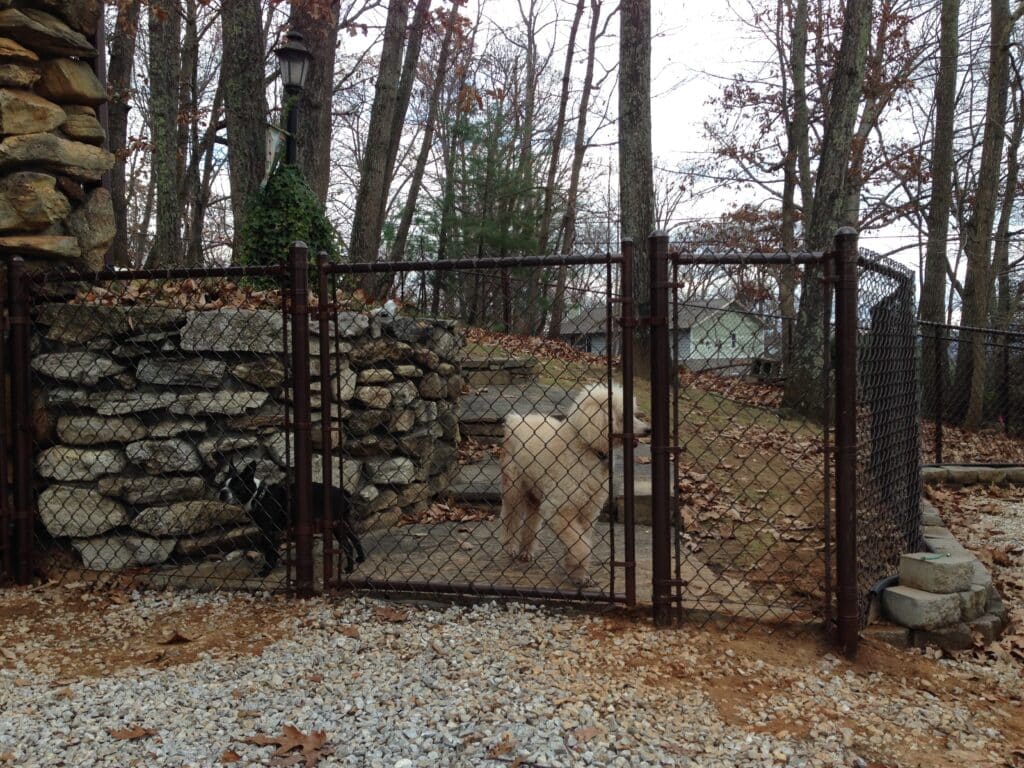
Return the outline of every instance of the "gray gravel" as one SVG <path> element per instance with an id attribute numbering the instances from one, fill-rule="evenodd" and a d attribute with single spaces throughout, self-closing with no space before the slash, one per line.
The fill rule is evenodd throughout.
<path id="1" fill-rule="evenodd" d="M 95 677 L 81 677 L 17 660 L 25 646 L 0 658 L 0 761 L 23 766 L 218 766 L 226 749 L 236 752 L 242 765 L 272 765 L 271 749 L 244 742 L 256 733 L 277 734 L 289 723 L 303 731 L 324 730 L 332 753 L 317 764 L 397 768 L 417 766 L 510 766 L 520 757 L 526 766 L 851 766 L 885 758 L 887 766 L 906 764 L 895 755 L 970 752 L 973 765 L 998 764 L 1007 747 L 999 711 L 981 715 L 971 693 L 946 698 L 918 687 L 914 679 L 888 669 L 859 669 L 822 652 L 811 638 L 733 637 L 709 630 L 656 631 L 643 624 L 520 606 L 424 607 L 389 606 L 407 614 L 406 621 L 384 621 L 378 600 L 299 601 L 270 631 L 282 637 L 256 656 L 233 649 L 205 654 L 193 662 L 164 668 L 137 664 Z M 129 635 L 184 607 L 206 606 L 227 623 L 241 611 L 257 614 L 280 599 L 178 594 L 132 594 L 124 604 L 97 607 L 109 632 Z M 907 653 L 908 663 L 932 665 L 934 675 L 926 687 L 965 684 L 971 673 Z M 116 741 L 108 731 L 137 725 L 155 730 L 154 735 L 131 741 Z M 1006 716 L 1020 716 L 1020 703 L 998 694 Z M 82 652 L 68 636 L 70 653 Z"/>

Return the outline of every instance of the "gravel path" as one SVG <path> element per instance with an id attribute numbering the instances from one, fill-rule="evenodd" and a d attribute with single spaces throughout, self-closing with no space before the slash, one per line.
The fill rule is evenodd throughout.
<path id="1" fill-rule="evenodd" d="M 753 633 L 735 636 L 708 629 L 655 630 L 635 617 L 586 615 L 514 605 L 405 605 L 358 598 L 294 602 L 275 597 L 98 592 L 79 587 L 0 592 L 0 766 L 193 766 L 307 764 L 272 761 L 272 748 L 246 742 L 258 734 L 278 735 L 290 724 L 306 734 L 322 729 L 326 743 L 307 765 L 410 766 L 874 766 L 1013 765 L 1013 750 L 1024 748 L 1020 666 L 1009 660 L 970 656 L 942 661 L 868 642 L 854 666 L 831 655 L 812 638 Z"/>

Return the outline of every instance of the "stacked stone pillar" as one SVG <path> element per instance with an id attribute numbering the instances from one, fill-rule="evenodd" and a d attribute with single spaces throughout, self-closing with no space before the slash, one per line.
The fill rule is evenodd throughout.
<path id="1" fill-rule="evenodd" d="M 101 184 L 102 176 L 113 166 L 114 156 L 103 147 L 105 135 L 95 110 L 106 101 L 105 87 L 95 76 L 93 62 L 98 53 L 90 40 L 95 35 L 102 7 L 99 0 L 27 0 L 0 4 L 0 226 L 0 256 L 23 256 L 34 270 L 66 265 L 80 269 L 100 269 L 115 232 L 111 195 Z"/>

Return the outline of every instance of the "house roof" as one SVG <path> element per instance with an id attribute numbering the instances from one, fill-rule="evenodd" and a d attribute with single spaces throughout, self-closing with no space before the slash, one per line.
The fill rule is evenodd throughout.
<path id="1" fill-rule="evenodd" d="M 678 303 L 675 327 L 679 329 L 691 328 L 704 314 L 736 308 L 746 311 L 736 300 L 722 298 L 706 299 L 692 298 Z M 562 322 L 562 335 L 569 336 L 606 333 L 607 311 L 606 306 L 590 306 Z M 619 317 L 621 304 L 616 303 L 613 307 L 613 318 Z"/>

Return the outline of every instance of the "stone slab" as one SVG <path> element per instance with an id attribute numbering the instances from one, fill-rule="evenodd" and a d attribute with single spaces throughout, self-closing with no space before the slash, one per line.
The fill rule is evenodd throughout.
<path id="1" fill-rule="evenodd" d="M 969 555 L 920 552 L 901 555 L 899 567 L 900 585 L 933 593 L 944 594 L 968 591 L 971 585 L 974 558 Z"/>
<path id="2" fill-rule="evenodd" d="M 961 611 L 960 600 L 958 594 L 935 594 L 901 585 L 886 589 L 883 594 L 883 607 L 888 618 L 898 624 L 914 629 L 931 629 L 956 623 L 960 620 Z"/>

